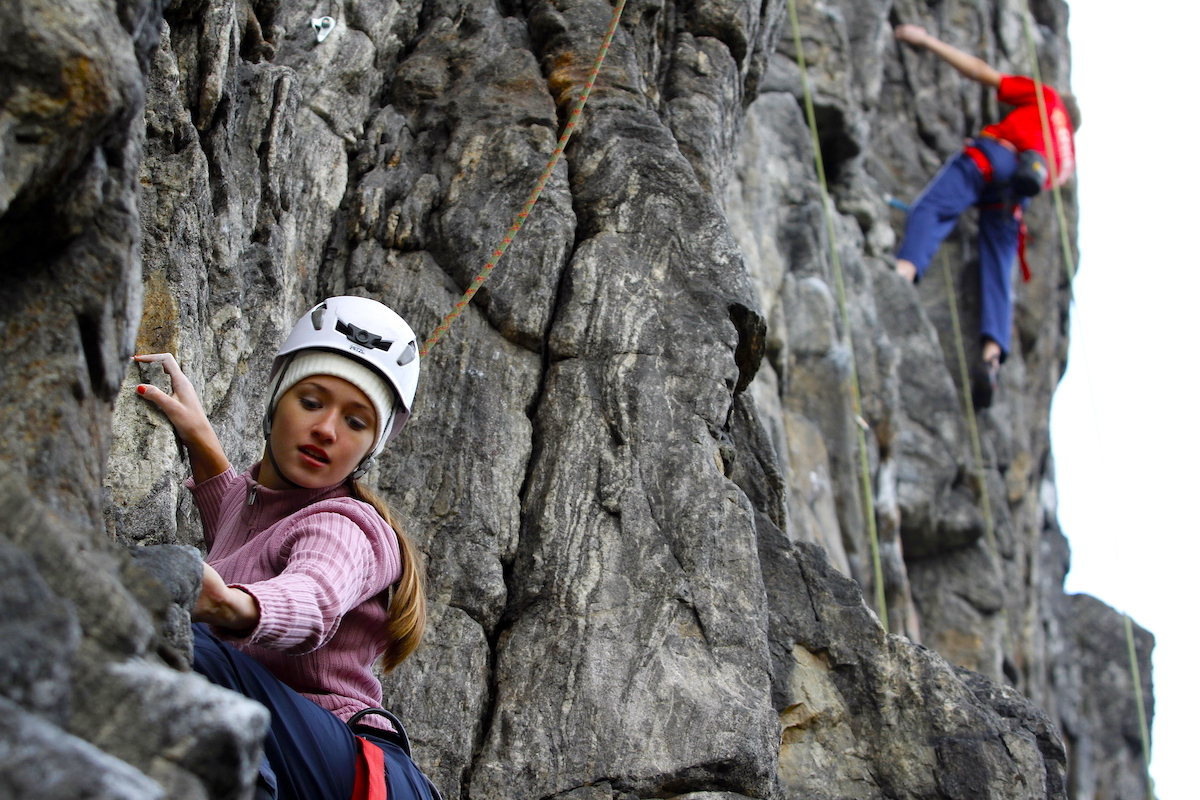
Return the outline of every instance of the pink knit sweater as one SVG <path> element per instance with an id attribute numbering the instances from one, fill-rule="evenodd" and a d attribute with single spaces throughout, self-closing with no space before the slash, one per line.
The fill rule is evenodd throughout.
<path id="1" fill-rule="evenodd" d="M 228 584 L 247 590 L 257 600 L 261 615 L 258 625 L 247 634 L 234 637 L 229 630 L 215 629 L 218 634 L 266 667 L 284 683 L 345 720 L 360 709 L 382 705 L 382 690 L 372 666 L 384 650 L 387 590 L 400 574 L 400 555 L 395 533 L 370 504 L 351 498 L 346 484 L 320 489 L 272 490 L 257 484 L 258 464 L 240 475 L 229 470 L 198 485 L 191 478 L 186 483 L 199 507 L 209 553 L 206 559 Z"/>

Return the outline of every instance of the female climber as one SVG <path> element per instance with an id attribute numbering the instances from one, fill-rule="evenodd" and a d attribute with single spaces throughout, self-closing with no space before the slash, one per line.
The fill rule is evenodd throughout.
<path id="1" fill-rule="evenodd" d="M 372 669 L 378 659 L 389 671 L 414 650 L 425 626 L 425 597 L 415 549 L 382 502 L 357 481 L 408 420 L 418 379 L 419 359 L 414 333 L 403 319 L 381 303 L 358 297 L 333 297 L 315 306 L 300 319 L 274 359 L 263 423 L 266 441 L 263 459 L 239 475 L 232 469 L 192 386 L 171 354 L 137 355 L 135 361 L 160 363 L 172 381 L 171 394 L 143 383 L 135 391 L 164 412 L 187 449 L 193 476 L 186 482 L 199 508 L 207 547 L 201 593 L 192 614 L 196 670 L 210 680 L 263 703 L 272 713 L 255 797 L 308 800 L 432 800 L 438 793 L 410 759 L 406 737 L 397 720 L 381 708 L 382 688 Z"/>

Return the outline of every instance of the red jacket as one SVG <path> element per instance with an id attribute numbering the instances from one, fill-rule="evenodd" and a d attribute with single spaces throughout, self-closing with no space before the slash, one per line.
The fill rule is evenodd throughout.
<path id="1" fill-rule="evenodd" d="M 1014 145 L 1018 151 L 1034 149 L 1050 160 L 1051 156 L 1044 140 L 1044 131 L 1037 100 L 1034 81 L 1028 77 L 1004 75 L 997 91 L 997 100 L 1016 107 L 1001 122 L 986 126 L 982 134 L 1006 140 Z M 1043 84 L 1042 88 L 1053 142 L 1054 172 L 1060 185 L 1073 174 L 1075 167 L 1073 132 L 1069 116 L 1059 94 L 1052 88 Z"/>

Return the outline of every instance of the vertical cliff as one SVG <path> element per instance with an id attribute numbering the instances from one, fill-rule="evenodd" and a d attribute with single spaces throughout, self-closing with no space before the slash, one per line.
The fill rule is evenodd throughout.
<path id="1" fill-rule="evenodd" d="M 887 199 L 910 200 L 964 137 L 1001 113 L 994 99 L 930 57 L 895 45 L 892 25 L 916 21 L 1008 72 L 1030 69 L 1018 2 L 799 2 L 801 33 L 832 192 L 851 326 L 839 314 L 793 43 L 782 3 L 630 1 L 582 123 L 526 226 L 474 303 L 424 361 L 416 413 L 371 479 L 402 513 L 426 557 L 432 614 L 424 645 L 386 684 L 386 702 L 406 720 L 420 763 L 449 798 L 1129 798 L 1146 796 L 1120 617 L 1095 599 L 1062 594 L 1069 550 L 1056 522 L 1047 410 L 1065 362 L 1069 291 L 1049 197 L 1030 209 L 1032 282 L 1016 286 L 1017 331 L 996 404 L 980 418 L 985 470 L 976 474 L 960 400 L 948 301 L 957 295 L 966 330 L 977 318 L 971 217 L 945 246 L 954 293 L 936 269 L 915 289 L 890 270 L 902 216 Z M 299 312 L 329 293 L 368 294 L 399 309 L 421 335 L 432 331 L 505 233 L 548 159 L 613 11 L 600 0 L 317 0 L 111 0 L 95 3 L 0 0 L 8 26 L 0 30 L 0 250 L 4 279 L 0 408 L 12 434 L 0 442 L 0 603 L 4 610 L 0 783 L 12 797 L 241 797 L 254 771 L 264 712 L 189 675 L 185 617 L 197 576 L 198 520 L 181 485 L 186 471 L 169 425 L 131 393 L 134 383 L 165 379 L 126 360 L 133 351 L 173 351 L 195 383 L 234 464 L 248 467 L 261 451 L 260 400 L 274 350 Z M 875 590 L 847 377 L 854 341 L 892 634 L 862 598 Z M 1069 85 L 1065 3 L 1031 3 L 1046 82 Z M 985 490 L 996 522 L 992 544 L 980 509 Z M 1150 634 L 1137 633 L 1148 693 Z M 334 26 L 319 39 L 312 21 L 328 15 Z"/>

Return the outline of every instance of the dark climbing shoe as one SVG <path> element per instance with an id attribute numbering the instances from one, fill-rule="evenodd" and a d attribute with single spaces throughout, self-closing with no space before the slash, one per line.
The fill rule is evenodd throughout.
<path id="1" fill-rule="evenodd" d="M 998 356 L 986 361 L 979 362 L 972 376 L 972 399 L 975 409 L 985 409 L 991 406 L 997 388 L 1000 360 Z"/>

